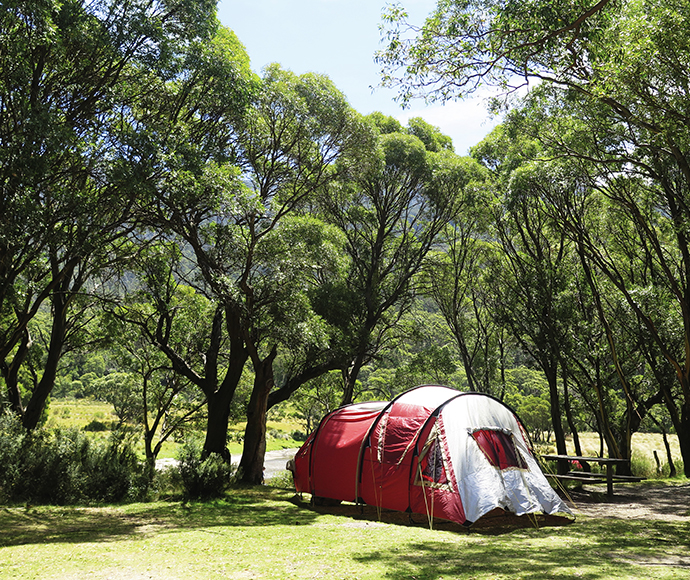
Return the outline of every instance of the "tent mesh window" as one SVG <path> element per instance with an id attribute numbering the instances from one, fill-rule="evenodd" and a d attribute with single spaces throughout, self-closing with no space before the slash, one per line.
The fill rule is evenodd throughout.
<path id="1" fill-rule="evenodd" d="M 436 489 L 452 490 L 452 485 L 448 476 L 449 468 L 445 454 L 437 431 L 435 430 L 430 435 L 425 444 L 419 457 L 419 462 L 416 476 L 414 481 L 415 485 L 419 485 Z"/>
<path id="2" fill-rule="evenodd" d="M 436 440 L 433 440 L 429 449 L 421 463 L 422 471 L 422 476 L 426 481 L 441 484 L 447 484 L 448 482 L 445 471 L 443 456 L 440 446 Z"/>
<path id="3" fill-rule="evenodd" d="M 471 435 L 477 443 L 491 465 L 501 470 L 510 469 L 527 469 L 527 465 L 517 449 L 514 442 L 512 433 L 497 429 L 479 429 L 472 432 Z"/>

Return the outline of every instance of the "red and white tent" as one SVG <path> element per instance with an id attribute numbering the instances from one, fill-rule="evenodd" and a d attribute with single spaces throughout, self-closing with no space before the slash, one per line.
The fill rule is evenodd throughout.
<path id="1" fill-rule="evenodd" d="M 295 455 L 293 475 L 297 491 L 311 493 L 313 497 L 364 503 L 381 508 L 410 512 L 470 525 L 484 515 L 497 508 L 519 515 L 531 513 L 571 513 L 567 507 L 550 486 L 535 460 L 527 434 L 514 412 L 498 400 L 481 393 L 464 393 L 442 386 L 421 386 L 403 393 L 390 402 L 373 402 L 348 405 L 328 414 Z"/>

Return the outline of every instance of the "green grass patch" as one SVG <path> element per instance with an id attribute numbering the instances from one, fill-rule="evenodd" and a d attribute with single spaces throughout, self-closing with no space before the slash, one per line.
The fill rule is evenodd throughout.
<path id="1" fill-rule="evenodd" d="M 107 437 L 108 432 L 89 428 L 99 423 L 111 428 L 118 422 L 112 404 L 91 399 L 53 399 L 50 404 L 47 425 L 49 427 L 85 429 L 95 438 L 103 438 Z M 268 421 L 267 426 L 267 451 L 297 448 L 301 446 L 304 441 L 295 439 L 291 436 L 302 427 L 297 423 L 286 421 Z M 242 440 L 245 427 L 245 423 L 238 423 L 229 427 L 228 440 L 228 448 L 232 456 L 239 461 L 243 449 Z M 177 458 L 180 444 L 170 439 L 164 442 L 157 458 Z M 137 447 L 138 454 L 144 458 L 143 441 Z M 200 438 L 204 433 L 199 433 Z"/>
<path id="2" fill-rule="evenodd" d="M 89 424 L 96 421 L 109 425 L 118 422 L 112 405 L 106 402 L 95 401 L 90 399 L 69 400 L 65 399 L 55 399 L 50 402 L 47 427 L 72 428 L 82 430 Z"/>
<path id="3" fill-rule="evenodd" d="M 690 541 L 687 522 L 582 518 L 567 526 L 543 525 L 537 528 L 527 519 L 517 526 L 490 526 L 470 531 L 452 525 L 431 530 L 424 523 L 410 524 L 404 514 L 385 513 L 379 522 L 374 509 L 366 507 L 362 515 L 357 507 L 315 508 L 292 501 L 291 491 L 265 487 L 232 489 L 223 500 L 204 503 L 165 502 L 102 507 L 28 507 L 0 508 L 0 579 L 59 580 L 84 578 L 153 579 L 318 578 L 418 580 L 462 579 L 569 578 L 604 579 L 687 578 Z"/>

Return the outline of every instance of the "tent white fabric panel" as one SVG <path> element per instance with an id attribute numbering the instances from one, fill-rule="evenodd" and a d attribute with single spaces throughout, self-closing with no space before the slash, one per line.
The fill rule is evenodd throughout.
<path id="1" fill-rule="evenodd" d="M 498 401 L 482 395 L 466 394 L 451 401 L 442 408 L 440 419 L 467 519 L 472 523 L 495 508 L 502 508 L 519 515 L 530 513 L 571 513 L 549 484 L 528 448 L 521 429 L 513 413 Z M 525 467 L 500 469 L 492 465 L 472 435 L 475 430 L 494 430 L 510 435 Z"/>

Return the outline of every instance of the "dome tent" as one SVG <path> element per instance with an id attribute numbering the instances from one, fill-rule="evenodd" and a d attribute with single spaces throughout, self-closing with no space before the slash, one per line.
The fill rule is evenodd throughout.
<path id="1" fill-rule="evenodd" d="M 470 525 L 497 508 L 519 515 L 533 513 L 570 514 L 569 510 L 548 483 L 533 455 L 527 434 L 514 412 L 492 396 L 474 392 L 463 393 L 447 387 L 427 385 L 406 391 L 390 402 L 374 402 L 346 405 L 326 415 L 295 456 L 293 471 L 296 491 L 311 493 L 313 498 L 358 502 L 382 508 L 410 512 Z"/>

